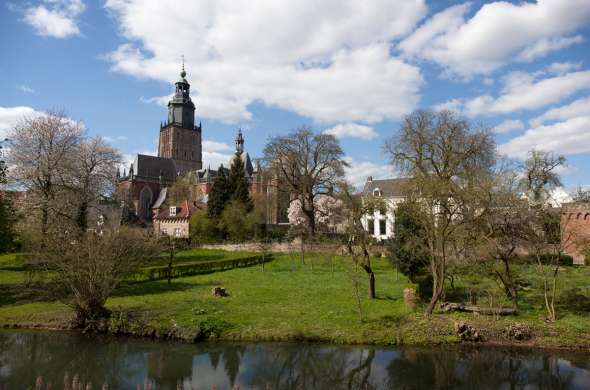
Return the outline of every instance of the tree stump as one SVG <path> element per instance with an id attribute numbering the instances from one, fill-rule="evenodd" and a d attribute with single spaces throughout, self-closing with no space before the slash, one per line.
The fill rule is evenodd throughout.
<path id="1" fill-rule="evenodd" d="M 405 306 L 412 310 L 414 310 L 416 306 L 416 289 L 414 288 L 405 288 L 403 291 L 404 302 Z"/>
<path id="2" fill-rule="evenodd" d="M 216 297 L 227 297 L 228 295 L 228 294 L 225 288 L 217 286 L 212 289 L 212 295 Z"/>

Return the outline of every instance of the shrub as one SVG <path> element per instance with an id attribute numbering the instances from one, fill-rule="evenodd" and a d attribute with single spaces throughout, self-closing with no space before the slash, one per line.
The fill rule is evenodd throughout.
<path id="1" fill-rule="evenodd" d="M 138 280 L 154 280 L 167 279 L 170 271 L 172 273 L 171 277 L 175 278 L 213 272 L 245 267 L 260 264 L 263 260 L 262 254 L 234 259 L 180 264 L 174 264 L 171 268 L 167 265 L 159 266 L 144 267 L 140 272 L 134 275 L 133 279 Z M 272 256 L 266 255 L 263 262 L 272 261 Z"/>
<path id="2" fill-rule="evenodd" d="M 538 264 L 538 260 L 544 265 L 555 265 L 556 255 L 549 253 L 540 254 L 539 259 L 537 259 L 537 255 L 531 254 L 524 256 L 519 256 L 515 258 L 516 261 L 527 264 Z M 573 257 L 565 254 L 561 254 L 558 258 L 559 265 L 564 266 L 573 266 Z"/>
<path id="3" fill-rule="evenodd" d="M 390 254 L 392 263 L 404 274 L 412 281 L 415 282 L 417 277 L 427 273 L 428 256 L 426 247 L 424 227 L 416 216 L 417 210 L 416 204 L 410 201 L 400 203 L 397 207 L 394 228 L 394 237 L 386 243 Z"/>
<path id="4" fill-rule="evenodd" d="M 427 301 L 431 298 L 433 291 L 433 277 L 429 274 L 424 275 L 416 276 L 414 282 L 418 285 L 416 290 L 417 294 L 422 300 Z"/>
<path id="5" fill-rule="evenodd" d="M 195 337 L 195 341 L 218 338 L 226 331 L 232 328 L 232 326 L 229 322 L 219 319 L 212 318 L 208 318 L 208 319 L 196 321 L 197 334 Z"/>
<path id="6" fill-rule="evenodd" d="M 242 242 L 253 237 L 255 232 L 255 228 L 258 223 L 258 216 L 255 212 L 248 213 L 248 207 L 238 200 L 233 200 L 224 208 L 219 221 L 219 228 L 227 233 L 230 240 L 234 242 Z"/>
<path id="7" fill-rule="evenodd" d="M 221 241 L 222 235 L 217 226 L 217 222 L 209 218 L 206 210 L 198 210 L 191 216 L 190 225 L 190 232 L 191 242 L 196 245 Z"/>

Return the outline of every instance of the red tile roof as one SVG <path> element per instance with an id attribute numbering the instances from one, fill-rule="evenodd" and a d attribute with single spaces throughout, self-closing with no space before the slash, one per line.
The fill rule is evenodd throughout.
<path id="1" fill-rule="evenodd" d="M 189 218 L 197 210 L 206 208 L 206 204 L 202 202 L 193 202 L 185 200 L 176 205 L 176 216 L 170 216 L 170 207 L 166 207 L 159 212 L 155 218 L 156 219 L 174 219 Z"/>

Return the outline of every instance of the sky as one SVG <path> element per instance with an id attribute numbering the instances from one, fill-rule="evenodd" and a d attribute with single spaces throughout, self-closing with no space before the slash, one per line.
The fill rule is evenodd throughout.
<path id="1" fill-rule="evenodd" d="M 179 74 L 183 55 L 197 117 L 203 127 L 203 164 L 214 168 L 229 161 L 237 128 L 243 129 L 246 149 L 252 158 L 260 157 L 267 138 L 306 125 L 318 131 L 334 134 L 340 141 L 348 161 L 347 177 L 354 185 L 361 186 L 369 175 L 380 179 L 396 175 L 383 149 L 384 142 L 398 131 L 401 119 L 415 109 L 451 109 L 470 119 L 475 126 L 489 126 L 494 132 L 500 154 L 521 161 L 532 148 L 565 155 L 569 164 L 561 172 L 566 188 L 590 184 L 590 68 L 590 0 L 485 1 L 403 0 L 260 0 L 117 0 L 97 1 L 69 0 L 7 1 L 0 4 L 0 134 L 2 138 L 23 115 L 36 115 L 47 110 L 64 110 L 73 119 L 82 121 L 90 136 L 103 136 L 130 161 L 136 153 L 155 154 L 160 123 L 168 118 L 166 105 Z"/>

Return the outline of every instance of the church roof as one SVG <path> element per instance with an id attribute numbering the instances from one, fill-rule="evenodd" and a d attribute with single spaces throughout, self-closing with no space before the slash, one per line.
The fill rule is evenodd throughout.
<path id="1" fill-rule="evenodd" d="M 153 156 L 148 155 L 138 154 L 135 159 L 134 164 L 134 174 L 137 176 L 152 178 L 159 178 L 160 174 L 162 174 L 164 181 L 174 181 L 177 175 L 176 165 L 172 159 Z"/>

